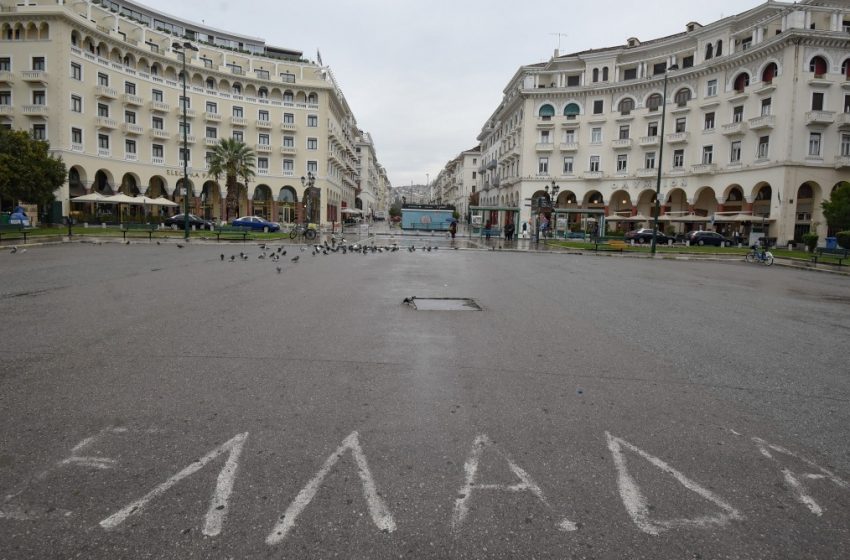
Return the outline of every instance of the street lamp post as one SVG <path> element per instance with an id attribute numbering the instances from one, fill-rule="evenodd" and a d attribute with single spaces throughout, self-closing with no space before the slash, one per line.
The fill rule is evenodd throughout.
<path id="1" fill-rule="evenodd" d="M 658 168 L 656 188 L 655 208 L 651 246 L 651 254 L 654 256 L 656 252 L 658 225 L 660 210 L 660 196 L 662 167 L 666 113 L 667 85 L 668 79 L 668 72 L 678 70 L 678 65 L 673 65 L 665 70 L 663 85 L 662 116 L 660 135 L 660 140 L 658 162 Z"/>
<path id="2" fill-rule="evenodd" d="M 550 217 L 550 222 L 549 226 L 551 231 L 554 231 L 554 225 L 552 224 L 552 220 L 556 220 L 555 210 L 556 206 L 556 201 L 557 197 L 560 187 L 552 179 L 551 184 L 543 188 L 549 197 L 549 206 L 551 210 Z"/>
<path id="3" fill-rule="evenodd" d="M 182 65 L 182 98 L 181 102 L 182 106 L 183 150 L 183 167 L 184 223 L 184 239 L 188 242 L 190 235 L 189 222 L 188 157 L 187 118 L 187 113 L 188 99 L 186 95 L 186 50 L 198 51 L 198 48 L 188 42 L 180 43 L 174 42 L 171 49 L 181 53 Z"/>
<path id="4" fill-rule="evenodd" d="M 305 229 L 309 226 L 312 210 L 312 196 L 315 183 L 315 176 L 312 172 L 308 172 L 306 178 L 302 175 L 301 180 L 302 187 L 305 187 L 306 202 L 305 209 L 306 213 L 305 222 Z"/>

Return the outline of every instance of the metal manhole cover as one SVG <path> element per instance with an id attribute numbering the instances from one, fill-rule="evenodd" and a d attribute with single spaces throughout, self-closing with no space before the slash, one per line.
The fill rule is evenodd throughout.
<path id="1" fill-rule="evenodd" d="M 405 300 L 405 302 L 413 306 L 415 310 L 420 311 L 482 311 L 481 307 L 471 298 L 423 298 L 413 297 Z"/>

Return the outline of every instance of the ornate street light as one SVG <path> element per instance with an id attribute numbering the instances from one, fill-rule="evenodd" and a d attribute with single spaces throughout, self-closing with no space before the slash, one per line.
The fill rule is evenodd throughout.
<path id="1" fill-rule="evenodd" d="M 560 188 L 553 179 L 550 185 L 545 186 L 544 190 L 549 198 L 549 206 L 551 209 L 550 217 L 551 216 L 549 225 L 550 231 L 554 232 L 556 220 L 555 209 L 557 206 L 557 196 Z"/>
<path id="2" fill-rule="evenodd" d="M 308 172 L 306 178 L 303 176 L 300 178 L 302 187 L 305 187 L 306 200 L 305 209 L 306 213 L 305 222 L 305 228 L 309 225 L 312 214 L 312 196 L 316 178 L 312 172 Z"/>
<path id="3" fill-rule="evenodd" d="M 198 51 L 199 49 L 187 41 L 182 43 L 174 42 L 171 49 L 180 53 L 182 61 L 182 100 L 181 98 L 182 110 L 183 146 L 183 168 L 184 210 L 184 237 L 187 242 L 190 236 L 189 221 L 189 206 L 188 153 L 187 128 L 187 113 L 188 99 L 186 93 L 186 50 Z"/>
<path id="4" fill-rule="evenodd" d="M 651 253 L 654 257 L 656 253 L 656 246 L 660 208 L 660 196 L 662 167 L 664 140 L 666 112 L 667 86 L 669 71 L 679 70 L 677 65 L 672 65 L 665 70 L 663 85 L 662 116 L 660 136 L 656 190 L 655 211 L 653 225 L 653 231 L 651 245 Z"/>

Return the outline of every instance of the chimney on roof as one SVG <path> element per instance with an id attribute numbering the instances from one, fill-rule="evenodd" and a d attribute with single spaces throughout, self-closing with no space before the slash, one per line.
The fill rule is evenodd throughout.
<path id="1" fill-rule="evenodd" d="M 553 58 L 558 58 L 560 56 L 558 47 L 555 50 L 554 48 Z"/>

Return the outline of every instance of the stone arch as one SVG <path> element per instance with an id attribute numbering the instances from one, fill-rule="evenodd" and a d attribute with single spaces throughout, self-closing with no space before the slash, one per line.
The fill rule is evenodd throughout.
<path id="1" fill-rule="evenodd" d="M 842 63 L 841 68 L 841 72 L 844 77 L 846 80 L 850 80 L 850 58 L 846 58 Z"/>
<path id="2" fill-rule="evenodd" d="M 167 182 L 162 176 L 157 175 L 150 177 L 148 184 L 148 189 L 145 195 L 151 198 L 156 198 L 160 197 L 169 198 L 172 191 L 169 190 Z"/>
<path id="3" fill-rule="evenodd" d="M 268 87 L 262 86 L 258 88 L 257 93 L 257 97 L 261 99 L 268 99 L 269 95 Z"/>
<path id="4" fill-rule="evenodd" d="M 92 190 L 104 195 L 111 195 L 116 193 L 114 178 L 110 171 L 106 169 L 99 169 L 95 175 Z"/>
<path id="5" fill-rule="evenodd" d="M 569 119 L 574 119 L 582 113 L 582 109 L 581 104 L 576 101 L 570 101 L 564 106 L 563 115 Z"/>
<path id="6" fill-rule="evenodd" d="M 168 80 L 177 81 L 179 76 L 177 68 L 171 65 L 167 65 L 164 70 L 163 77 Z"/>
<path id="7" fill-rule="evenodd" d="M 619 100 L 617 104 L 618 111 L 623 115 L 628 115 L 635 109 L 636 105 L 636 101 L 634 97 L 630 95 L 626 95 Z"/>
<path id="8" fill-rule="evenodd" d="M 684 86 L 679 88 L 674 95 L 674 100 L 677 105 L 681 107 L 686 106 L 689 101 L 694 98 L 694 92 L 692 88 L 688 86 Z"/>
<path id="9" fill-rule="evenodd" d="M 265 184 L 260 184 L 255 187 L 252 199 L 253 209 L 253 214 L 262 217 L 267 220 L 274 220 L 273 212 L 274 202 L 272 195 L 271 188 Z"/>
<path id="10" fill-rule="evenodd" d="M 78 30 L 74 29 L 71 33 L 71 43 L 73 46 L 80 47 L 81 45 L 82 39 L 81 35 Z"/>
<path id="11" fill-rule="evenodd" d="M 205 78 L 204 86 L 207 90 L 214 91 L 218 89 L 218 84 L 217 86 L 216 78 L 212 76 L 209 76 Z"/>
<path id="12" fill-rule="evenodd" d="M 646 108 L 650 111 L 656 111 L 660 110 L 663 103 L 663 97 L 661 93 L 657 92 L 651 92 L 646 98 L 644 104 Z"/>
<path id="13" fill-rule="evenodd" d="M 733 89 L 737 92 L 743 92 L 750 84 L 750 74 L 745 71 L 741 71 L 734 77 L 733 84 Z"/>
<path id="14" fill-rule="evenodd" d="M 46 22 L 42 22 L 39 26 L 39 34 L 38 39 L 43 41 L 50 39 L 50 25 Z"/>
<path id="15" fill-rule="evenodd" d="M 134 54 L 130 52 L 126 52 L 122 60 L 123 65 L 131 69 L 136 69 L 137 64 L 136 63 L 136 58 Z"/>
<path id="16" fill-rule="evenodd" d="M 146 57 L 139 57 L 136 66 L 138 70 L 142 72 L 149 73 L 150 71 L 150 63 Z"/>
<path id="17" fill-rule="evenodd" d="M 736 211 L 741 212 L 744 208 L 745 200 L 743 188 L 738 184 L 730 184 L 724 191 L 722 199 L 725 211 L 731 212 Z"/>
<path id="18" fill-rule="evenodd" d="M 70 197 L 82 196 L 86 194 L 87 190 L 86 188 L 87 180 L 85 169 L 79 165 L 72 165 L 68 171 L 68 175 L 69 193 Z"/>
<path id="19" fill-rule="evenodd" d="M 251 83 L 249 83 L 245 85 L 244 90 L 244 95 L 248 97 L 257 97 L 257 89 L 255 85 Z"/>
<path id="20" fill-rule="evenodd" d="M 95 54 L 99 57 L 104 58 L 108 58 L 109 48 L 105 42 L 101 41 L 96 45 Z"/>
<path id="21" fill-rule="evenodd" d="M 315 92 L 310 92 L 307 98 L 307 103 L 312 104 L 318 104 L 318 94 Z"/>
<path id="22" fill-rule="evenodd" d="M 278 101 L 278 102 L 282 101 L 282 97 L 283 95 L 281 89 L 277 87 L 273 87 L 271 90 L 270 95 L 270 99 L 274 101 Z"/>
<path id="23" fill-rule="evenodd" d="M 114 46 L 109 53 L 109 61 L 121 64 L 123 60 L 123 58 L 121 50 Z"/>
<path id="24" fill-rule="evenodd" d="M 225 78 L 221 78 L 218 85 L 219 91 L 224 92 L 231 92 L 232 88 L 229 80 Z"/>
<path id="25" fill-rule="evenodd" d="M 780 75 L 780 68 L 778 64 L 775 60 L 772 59 L 765 62 L 762 66 L 759 73 L 761 77 L 762 82 L 768 84 L 772 83 L 773 79 Z"/>
<path id="26" fill-rule="evenodd" d="M 717 210 L 718 202 L 714 188 L 707 186 L 702 186 L 697 189 L 693 198 L 693 206 L 696 214 L 702 216 L 712 216 Z"/>
<path id="27" fill-rule="evenodd" d="M 802 242 L 802 236 L 811 232 L 815 223 L 819 224 L 824 221 L 821 205 L 823 201 L 823 190 L 819 184 L 813 181 L 806 181 L 799 186 L 794 199 L 795 213 L 794 242 Z"/>
<path id="28" fill-rule="evenodd" d="M 815 74 L 816 77 L 823 76 L 828 73 L 830 66 L 827 56 L 824 54 L 818 54 L 809 59 L 808 71 Z"/>
<path id="29" fill-rule="evenodd" d="M 664 204 L 667 208 L 668 212 L 686 213 L 688 210 L 688 200 L 686 192 L 681 188 L 675 187 L 668 192 L 664 198 Z"/>
<path id="30" fill-rule="evenodd" d="M 204 78 L 201 74 L 196 72 L 197 73 L 192 74 L 191 79 L 191 84 L 193 87 L 204 88 L 205 86 L 205 82 Z"/>
<path id="31" fill-rule="evenodd" d="M 626 211 L 631 216 L 632 204 L 631 197 L 627 191 L 622 189 L 620 189 L 613 192 L 610 196 L 608 206 L 608 215 L 626 215 Z"/>
<path id="32" fill-rule="evenodd" d="M 293 103 L 295 98 L 293 91 L 288 89 L 283 92 L 283 102 L 289 103 Z"/>
<path id="33" fill-rule="evenodd" d="M 128 172 L 123 175 L 121 184 L 118 190 L 121 193 L 130 196 L 137 196 L 141 194 L 140 186 L 141 182 L 137 174 L 130 172 Z"/>
<path id="34" fill-rule="evenodd" d="M 182 190 L 184 184 L 184 180 L 182 177 L 177 180 L 174 195 L 176 202 L 178 197 L 182 200 L 183 197 Z M 188 186 L 188 196 L 197 196 L 198 194 L 194 183 L 190 177 L 186 182 Z"/>
<path id="35" fill-rule="evenodd" d="M 28 41 L 33 41 L 38 40 L 38 28 L 34 22 L 30 22 L 26 25 L 25 32 L 25 36 Z"/>
<path id="36" fill-rule="evenodd" d="M 296 103 L 298 103 L 302 104 L 306 103 L 307 97 L 305 92 L 303 91 L 298 91 L 296 94 Z"/>
<path id="37" fill-rule="evenodd" d="M 235 81 L 231 86 L 231 93 L 237 95 L 242 95 L 243 91 L 243 87 L 241 83 L 242 82 Z"/>
<path id="38" fill-rule="evenodd" d="M 654 214 L 656 194 L 655 189 L 644 189 L 637 195 L 637 203 L 636 205 L 638 213 L 644 216 L 651 216 Z"/>
<path id="39" fill-rule="evenodd" d="M 577 197 L 575 193 L 571 190 L 565 190 L 558 193 L 557 199 L 557 205 L 559 208 L 568 207 L 566 208 L 573 207 L 573 208 L 577 207 Z M 519 195 L 515 192 L 514 195 L 516 197 Z"/>
<path id="40" fill-rule="evenodd" d="M 601 192 L 595 189 L 589 191 L 584 195 L 582 203 L 582 208 L 602 208 L 605 204 L 605 200 Z"/>
<path id="41" fill-rule="evenodd" d="M 536 112 L 538 117 L 546 119 L 547 118 L 551 118 L 555 115 L 555 111 L 554 106 L 550 103 L 547 102 L 540 105 Z"/>
<path id="42" fill-rule="evenodd" d="M 760 182 L 752 190 L 753 209 L 752 216 L 761 216 L 768 217 L 771 213 L 772 199 L 774 194 L 772 186 L 766 182 Z"/>
<path id="43" fill-rule="evenodd" d="M 219 184 L 212 180 L 208 180 L 203 185 L 201 191 L 201 213 L 203 218 L 209 220 L 215 219 L 220 217 L 222 213 L 222 205 L 221 190 Z"/>
<path id="44" fill-rule="evenodd" d="M 164 74 L 164 71 L 162 66 L 160 62 L 156 61 L 151 64 L 150 69 L 150 74 L 155 76 L 159 76 Z"/>

